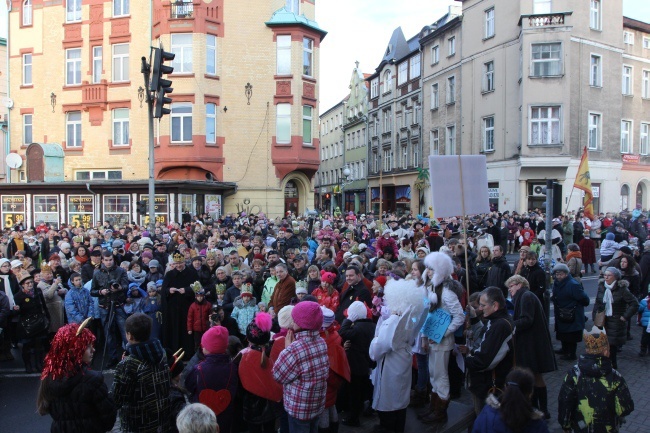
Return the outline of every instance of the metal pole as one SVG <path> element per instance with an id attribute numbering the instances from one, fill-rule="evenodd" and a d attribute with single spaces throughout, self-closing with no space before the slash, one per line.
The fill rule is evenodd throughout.
<path id="1" fill-rule="evenodd" d="M 154 170 L 154 128 L 153 105 L 153 99 L 152 94 L 149 88 L 150 68 L 150 62 L 148 65 L 145 57 L 142 57 L 142 71 L 144 78 L 148 110 L 149 146 L 149 168 L 148 191 L 148 209 L 149 223 L 148 225 L 151 232 L 153 232 L 155 227 L 155 193 Z"/>
<path id="2" fill-rule="evenodd" d="M 550 292 L 552 287 L 551 276 L 552 246 L 552 233 L 553 227 L 552 223 L 553 217 L 553 186 L 554 180 L 546 180 L 546 208 L 545 231 L 544 261 L 546 276 L 546 295 L 544 300 L 546 305 L 549 302 L 551 294 Z M 545 306 L 545 311 L 548 312 L 550 309 Z M 547 321 L 549 319 L 547 312 Z"/>

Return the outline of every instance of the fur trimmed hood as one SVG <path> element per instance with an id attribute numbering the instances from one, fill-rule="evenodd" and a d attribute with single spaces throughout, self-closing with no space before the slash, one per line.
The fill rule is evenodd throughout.
<path id="1" fill-rule="evenodd" d="M 452 260 L 448 254 L 441 252 L 432 252 L 425 257 L 424 262 L 425 266 L 434 272 L 432 279 L 433 286 L 435 287 L 442 283 L 444 280 L 452 275 L 454 269 L 454 265 Z"/>
<path id="2" fill-rule="evenodd" d="M 386 284 L 384 291 L 384 295 L 383 299 L 385 304 L 392 313 L 401 314 L 405 312 L 409 306 L 424 306 L 425 294 L 424 289 L 413 280 L 407 280 L 403 279 L 399 280 L 390 279 Z"/>

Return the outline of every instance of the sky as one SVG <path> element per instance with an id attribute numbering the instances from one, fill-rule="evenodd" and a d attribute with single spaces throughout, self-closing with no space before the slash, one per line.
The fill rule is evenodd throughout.
<path id="1" fill-rule="evenodd" d="M 320 96 L 320 112 L 324 112 L 343 99 L 346 94 L 355 61 L 359 61 L 359 68 L 366 73 L 372 73 L 379 63 L 393 30 L 400 25 L 407 39 L 419 32 L 424 26 L 432 23 L 447 13 L 449 4 L 461 4 L 451 0 L 319 0 L 316 3 L 316 20 L 321 28 L 329 32 L 321 44 L 320 59 L 320 77 L 321 81 Z M 623 0 L 623 15 L 650 23 L 650 0 Z M 7 9 L 0 6 L 0 37 L 7 37 Z M 4 5 L 7 1 L 0 0 L 0 4 Z"/>

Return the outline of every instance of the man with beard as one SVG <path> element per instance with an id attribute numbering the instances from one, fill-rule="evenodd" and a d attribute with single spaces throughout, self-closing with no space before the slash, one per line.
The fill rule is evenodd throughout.
<path id="1" fill-rule="evenodd" d="M 194 292 L 190 286 L 199 279 L 195 268 L 186 266 L 184 255 L 177 251 L 172 254 L 172 267 L 165 276 L 161 290 L 161 299 L 163 319 L 162 330 L 163 343 L 165 347 L 177 349 L 182 347 L 187 355 L 194 353 L 194 343 L 192 335 L 188 335 L 186 327 L 188 310 L 194 299 Z"/>

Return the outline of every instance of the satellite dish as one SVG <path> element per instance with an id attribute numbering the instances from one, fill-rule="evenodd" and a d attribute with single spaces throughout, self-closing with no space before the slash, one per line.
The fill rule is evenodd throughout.
<path id="1" fill-rule="evenodd" d="M 9 153 L 6 157 L 6 163 L 9 168 L 14 169 L 20 168 L 23 162 L 21 156 L 16 153 Z"/>
<path id="2" fill-rule="evenodd" d="M 10 109 L 13 108 L 14 104 L 14 101 L 10 98 L 6 98 L 4 102 L 5 102 L 5 106 Z"/>

